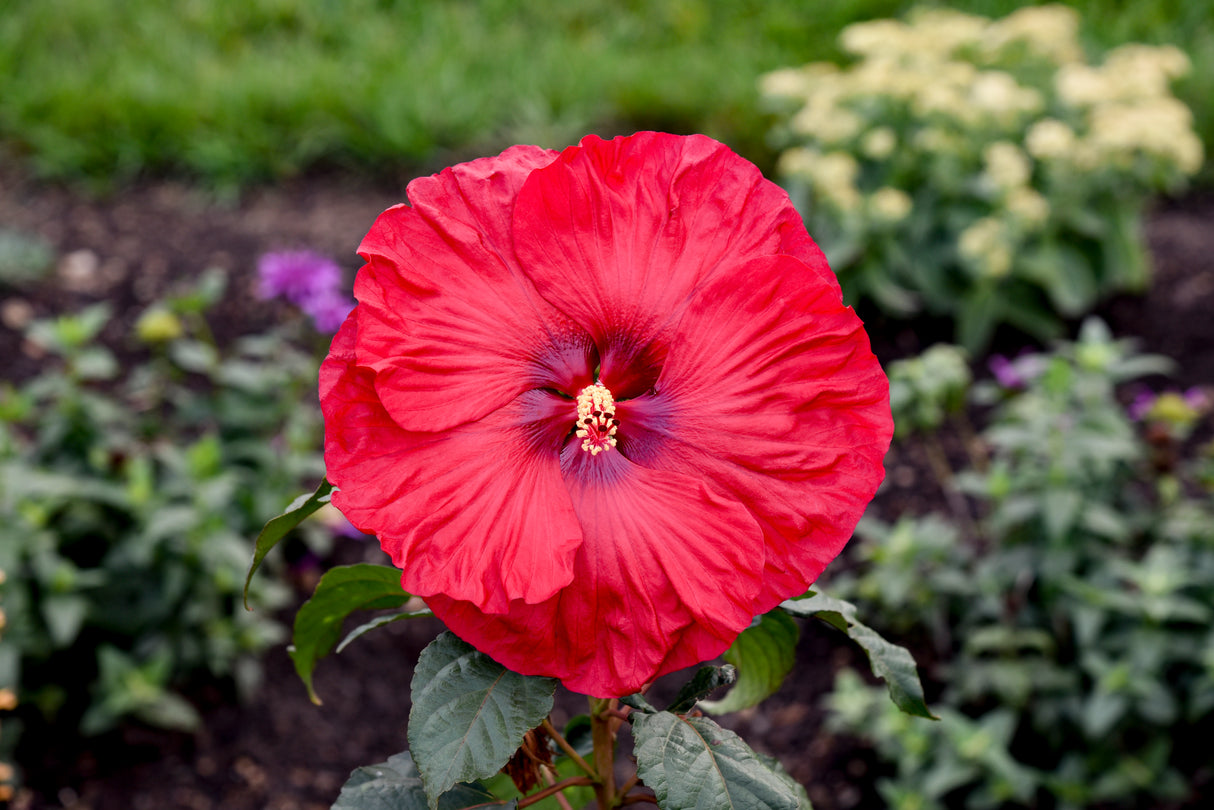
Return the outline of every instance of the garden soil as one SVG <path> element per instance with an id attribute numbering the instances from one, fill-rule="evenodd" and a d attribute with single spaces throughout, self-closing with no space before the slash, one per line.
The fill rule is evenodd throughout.
<path id="1" fill-rule="evenodd" d="M 264 653 L 262 686 L 241 703 L 228 683 L 191 684 L 186 691 L 206 719 L 201 732 L 186 736 L 131 724 L 106 736 L 84 740 L 66 729 L 29 729 L 18 755 L 27 782 L 13 807 L 116 810 L 179 808 L 228 810 L 329 808 L 353 767 L 380 762 L 405 748 L 412 668 L 422 647 L 441 629 L 433 620 L 391 624 L 319 665 L 315 681 L 323 706 L 311 704 L 282 646 Z M 46 280 L 20 289 L 0 286 L 0 377 L 11 380 L 34 375 L 44 359 L 38 348 L 22 340 L 21 330 L 28 322 L 105 300 L 115 313 L 102 338 L 120 353 L 131 352 L 129 329 L 147 304 L 210 267 L 226 268 L 232 281 L 211 325 L 222 342 L 296 314 L 253 295 L 256 260 L 266 250 L 308 247 L 336 257 L 351 279 L 358 265 L 356 246 L 379 212 L 403 199 L 403 186 L 357 182 L 344 177 L 313 176 L 250 192 L 236 202 L 223 203 L 171 181 L 145 183 L 102 199 L 30 180 L 9 166 L 0 168 L 0 227 L 38 235 L 52 246 L 58 259 Z M 1155 283 L 1146 297 L 1125 296 L 1106 303 L 1100 312 L 1119 336 L 1138 336 L 1145 349 L 1168 355 L 1179 363 L 1169 385 L 1214 384 L 1214 194 L 1160 202 L 1147 218 L 1146 233 L 1155 265 Z M 776 756 L 803 785 L 819 810 L 881 807 L 875 788 L 876 760 L 861 744 L 828 733 L 820 703 L 839 667 L 866 668 L 862 655 L 842 636 L 825 626 L 806 626 L 798 650 L 798 666 L 780 692 L 761 706 L 723 720 L 755 747 Z M 886 518 L 932 508 L 941 498 L 921 452 L 912 444 L 890 453 L 888 481 L 873 508 Z M 940 323 L 885 323 L 874 315 L 867 317 L 877 355 L 884 361 L 908 356 L 947 336 Z M 335 562 L 387 561 L 372 542 L 349 541 L 337 549 Z M 580 697 L 561 693 L 557 711 L 569 717 L 583 709 Z M 1025 341 L 1001 333 L 997 349 L 1015 353 Z M 959 459 L 964 452 L 958 437 L 945 437 Z M 655 689 L 673 690 L 672 678 Z"/>

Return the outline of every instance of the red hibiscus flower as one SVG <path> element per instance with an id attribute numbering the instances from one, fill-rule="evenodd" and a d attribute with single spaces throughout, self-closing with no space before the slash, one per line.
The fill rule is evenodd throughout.
<path id="1" fill-rule="evenodd" d="M 882 461 L 892 433 L 887 384 L 858 318 L 842 305 L 837 282 L 785 193 L 725 146 L 705 137 L 641 133 L 605 142 L 593 136 L 559 153 L 521 145 L 410 183 L 409 200 L 382 214 L 358 249 L 367 263 L 355 281 L 356 308 L 341 327 L 320 373 L 327 468 L 336 504 L 361 531 L 375 535 L 403 573 L 403 588 L 423 597 L 452 631 L 514 671 L 558 677 L 571 689 L 597 697 L 625 695 L 664 673 L 715 657 L 759 614 L 805 589 L 840 551 L 884 475 Z"/>

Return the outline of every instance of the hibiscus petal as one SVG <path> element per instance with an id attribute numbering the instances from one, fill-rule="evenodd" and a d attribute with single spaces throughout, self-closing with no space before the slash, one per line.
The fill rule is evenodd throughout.
<path id="1" fill-rule="evenodd" d="M 538 606 L 513 603 L 505 615 L 488 616 L 461 601 L 440 596 L 427 601 L 447 626 L 470 643 L 516 671 L 557 676 L 572 690 L 599 696 L 616 696 L 631 693 L 663 673 L 720 655 L 753 618 L 752 608 L 763 567 L 763 544 L 761 530 L 744 507 L 711 491 L 689 475 L 645 470 L 612 451 L 593 457 L 572 445 L 565 451 L 565 475 L 586 539 L 576 554 L 574 584 Z"/>
<path id="2" fill-rule="evenodd" d="M 800 217 L 782 189 L 763 178 L 757 168 L 719 143 L 703 136 L 685 137 L 649 132 L 605 142 L 592 135 L 545 167 L 532 173 L 520 190 L 513 214 L 515 248 L 520 262 L 544 298 L 591 332 L 602 354 L 603 381 L 620 399 L 639 395 L 653 382 L 636 369 L 660 364 L 660 354 L 648 345 L 681 311 L 695 290 L 746 259 L 789 251 L 810 266 L 814 275 L 838 293 L 838 286 L 821 253 L 806 234 Z"/>
<path id="3" fill-rule="evenodd" d="M 321 402 L 326 421 L 325 461 L 329 480 L 338 488 L 332 501 L 360 531 L 377 535 L 383 548 L 403 571 L 402 584 L 408 592 L 424 596 L 443 592 L 491 613 L 505 611 L 512 600 L 535 604 L 549 598 L 572 580 L 575 553 L 583 535 L 561 475 L 556 449 L 569 429 L 570 403 L 541 391 L 528 392 L 485 418 L 439 434 L 413 432 L 402 429 L 379 401 L 372 372 L 352 362 L 358 313 L 343 326 L 321 371 Z"/>
<path id="4" fill-rule="evenodd" d="M 375 385 L 383 405 L 401 427 L 417 431 L 439 431 L 483 417 L 532 387 L 574 388 L 589 383 L 592 366 L 590 338 L 541 299 L 514 259 L 510 224 L 515 195 L 530 172 L 554 159 L 556 153 L 533 147 L 513 147 L 499 156 L 466 163 L 409 183 L 408 192 L 413 207 L 397 206 L 382 213 L 358 249 L 368 263 L 358 274 L 354 294 L 362 304 L 356 351 L 358 363 L 376 372 Z"/>
<path id="5" fill-rule="evenodd" d="M 892 436 L 887 380 L 873 355 L 859 319 L 839 303 L 832 288 L 819 284 L 810 268 L 788 255 L 753 260 L 701 290 L 686 307 L 673 337 L 655 395 L 617 404 L 619 451 L 638 464 L 654 469 L 702 476 L 715 489 L 745 504 L 764 528 L 768 550 L 764 591 L 756 613 L 807 587 L 842 548 L 884 476 L 883 458 Z"/>

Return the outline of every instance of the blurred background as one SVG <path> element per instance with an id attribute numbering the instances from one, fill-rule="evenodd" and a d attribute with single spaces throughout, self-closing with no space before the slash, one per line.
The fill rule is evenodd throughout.
<path id="1" fill-rule="evenodd" d="M 437 626 L 404 622 L 361 640 L 317 670 L 324 707 L 310 705 L 284 651 L 293 612 L 330 565 L 384 559 L 377 546 L 327 509 L 295 531 L 254 582 L 247 613 L 240 600 L 253 540 L 264 522 L 324 477 L 315 370 L 351 301 L 357 242 L 412 178 L 522 142 L 560 149 L 591 132 L 607 137 L 645 129 L 707 134 L 726 143 L 788 189 L 862 317 L 891 379 L 897 434 L 882 492 L 824 585 L 917 658 L 938 724 L 899 715 L 869 676 L 864 657 L 826 627 L 801 626 L 796 655 L 774 666 L 764 703 L 732 710 L 722 721 L 783 763 L 819 807 L 1206 807 L 1214 795 L 1214 462 L 1214 172 L 1214 7 L 1180 0 L 1091 0 L 1039 7 L 1010 0 L 920 4 L 882 0 L 421 2 L 300 0 L 5 0 L 0 12 L 0 799 L 14 807 L 330 807 L 351 769 L 403 750 L 411 666 Z"/>

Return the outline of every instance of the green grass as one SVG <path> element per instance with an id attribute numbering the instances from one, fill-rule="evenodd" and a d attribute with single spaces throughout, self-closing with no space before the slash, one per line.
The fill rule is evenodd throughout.
<path id="1" fill-rule="evenodd" d="M 371 172 L 399 172 L 432 167 L 522 141 L 560 147 L 591 131 L 609 134 L 647 128 L 710 133 L 763 164 L 771 159 L 764 144 L 766 124 L 756 105 L 755 78 L 768 69 L 839 56 L 834 40 L 840 27 L 855 20 L 897 14 L 913 4 L 897 0 L 666 0 L 662 2 L 594 0 L 466 0 L 451 2 L 361 0 L 9 0 L 0 19 L 0 141 L 42 175 L 111 185 L 145 173 L 176 174 L 224 187 L 291 175 L 314 165 L 333 165 Z M 1085 12 L 1085 32 L 1096 45 L 1130 40 L 1175 41 L 1195 58 L 1194 77 L 1179 89 L 1197 113 L 1207 145 L 1213 144 L 1214 13 L 1187 2 L 1089 0 L 1073 3 Z M 964 5 L 993 15 L 1005 13 L 1017 3 L 995 0 Z"/>

